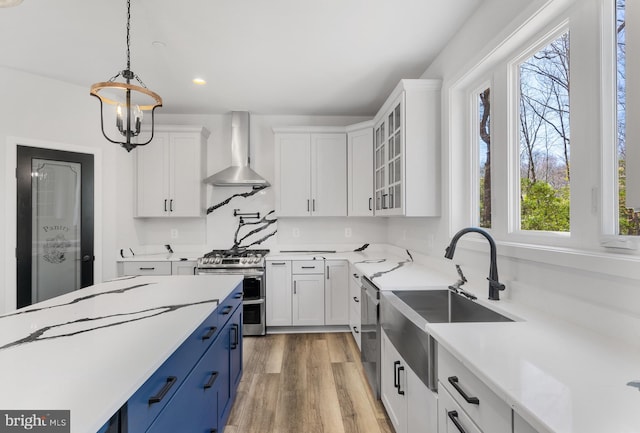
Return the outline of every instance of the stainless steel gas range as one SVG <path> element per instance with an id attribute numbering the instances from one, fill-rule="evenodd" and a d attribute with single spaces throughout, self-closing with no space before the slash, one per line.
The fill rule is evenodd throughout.
<path id="1" fill-rule="evenodd" d="M 227 250 L 213 250 L 197 260 L 197 275 L 217 275 L 226 274 L 243 275 L 243 335 L 266 335 L 266 329 L 265 269 L 265 257 L 269 250 L 247 249 L 236 248 Z"/>

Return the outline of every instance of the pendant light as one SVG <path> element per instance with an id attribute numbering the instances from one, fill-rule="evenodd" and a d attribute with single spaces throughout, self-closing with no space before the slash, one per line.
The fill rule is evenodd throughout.
<path id="1" fill-rule="evenodd" d="M 91 86 L 90 94 L 100 99 L 101 115 L 101 127 L 104 137 L 112 143 L 119 144 L 129 152 L 137 146 L 147 145 L 153 139 L 154 129 L 154 113 L 156 108 L 162 106 L 162 100 L 160 96 L 147 88 L 138 76 L 130 68 L 130 26 L 131 14 L 130 0 L 127 0 L 127 23 L 126 30 L 127 60 L 126 69 L 119 72 L 108 81 L 95 83 Z M 141 132 L 144 112 L 151 111 L 151 128 L 149 140 L 143 142 L 134 142 Z M 107 114 L 108 117 L 115 117 L 115 129 L 108 134 L 105 130 L 105 109 L 110 110 Z M 131 84 L 134 79 L 137 84 Z M 116 130 L 122 137 L 117 136 Z M 120 78 L 125 81 L 116 81 Z M 110 136 L 115 135 L 116 139 Z"/>

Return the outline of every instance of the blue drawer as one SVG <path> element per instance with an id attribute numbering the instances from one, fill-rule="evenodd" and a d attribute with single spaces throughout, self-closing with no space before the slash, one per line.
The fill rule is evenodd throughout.
<path id="1" fill-rule="evenodd" d="M 219 305 L 215 310 L 156 371 L 138 390 L 127 402 L 127 410 L 129 431 L 142 432 L 146 429 L 166 405 L 172 396 L 180 386 L 194 366 L 218 336 L 221 328 L 219 324 Z"/>
<path id="2" fill-rule="evenodd" d="M 235 310 L 242 302 L 242 283 L 240 283 L 233 292 L 224 299 L 216 310 L 218 313 L 218 325 L 221 330 L 224 327 L 228 321 L 232 316 Z"/>

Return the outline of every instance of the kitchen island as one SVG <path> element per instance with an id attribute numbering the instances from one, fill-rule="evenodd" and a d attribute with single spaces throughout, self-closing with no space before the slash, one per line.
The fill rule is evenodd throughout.
<path id="1" fill-rule="evenodd" d="M 172 276 L 168 277 L 129 277 L 95 285 L 0 316 L 0 381 L 2 388 L 0 395 L 0 410 L 42 411 L 55 410 L 70 410 L 71 433 L 95 433 L 131 398 L 178 349 L 184 351 L 188 339 L 210 319 L 220 303 L 241 287 L 242 276 L 213 276 L 206 278 L 191 276 Z M 235 329 L 238 339 L 242 329 Z"/>

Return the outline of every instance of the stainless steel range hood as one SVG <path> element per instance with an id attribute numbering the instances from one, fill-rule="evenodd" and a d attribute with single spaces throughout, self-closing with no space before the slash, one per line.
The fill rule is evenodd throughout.
<path id="1" fill-rule="evenodd" d="M 250 130 L 249 125 L 250 117 L 249 112 L 241 111 L 233 111 L 232 116 L 231 155 L 231 166 L 210 176 L 204 180 L 205 183 L 217 186 L 240 186 L 263 187 L 270 186 L 270 183 L 250 168 L 249 140 Z"/>

